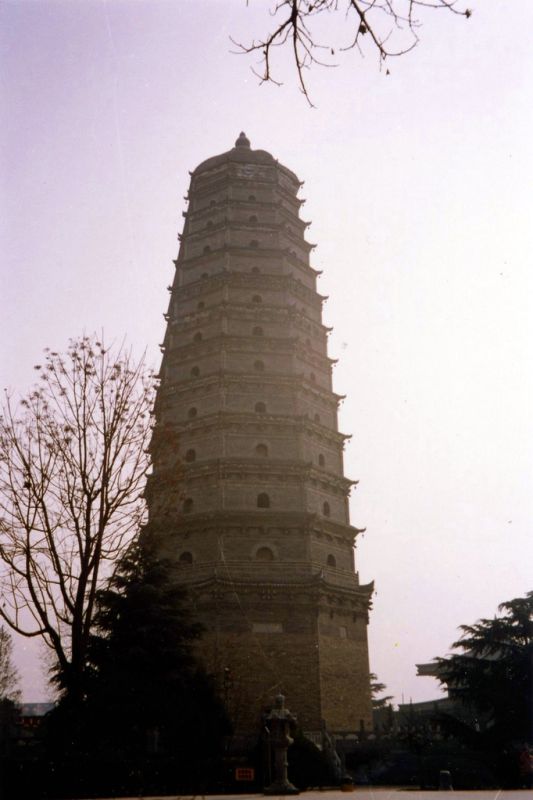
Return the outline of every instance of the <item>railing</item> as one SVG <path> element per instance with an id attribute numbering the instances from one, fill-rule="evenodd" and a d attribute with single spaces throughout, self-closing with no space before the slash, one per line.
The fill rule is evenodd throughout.
<path id="1" fill-rule="evenodd" d="M 222 559 L 215 561 L 197 561 L 190 564 L 179 564 L 179 576 L 184 582 L 206 580 L 216 575 L 220 579 L 236 582 L 262 582 L 267 581 L 285 583 L 304 583 L 322 577 L 330 584 L 344 588 L 355 589 L 359 586 L 356 574 L 334 568 L 315 562 L 291 561 L 253 562 Z"/>

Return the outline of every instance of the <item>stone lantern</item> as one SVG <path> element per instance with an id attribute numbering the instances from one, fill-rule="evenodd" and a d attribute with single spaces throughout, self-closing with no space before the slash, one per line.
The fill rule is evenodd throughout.
<path id="1" fill-rule="evenodd" d="M 296 722 L 296 718 L 285 706 L 285 697 L 280 693 L 276 698 L 274 707 L 266 718 L 267 727 L 270 732 L 270 741 L 274 751 L 274 780 L 263 792 L 267 795 L 279 795 L 298 794 L 299 790 L 289 782 L 287 772 L 288 766 L 287 751 L 293 740 L 290 735 L 291 727 Z"/>

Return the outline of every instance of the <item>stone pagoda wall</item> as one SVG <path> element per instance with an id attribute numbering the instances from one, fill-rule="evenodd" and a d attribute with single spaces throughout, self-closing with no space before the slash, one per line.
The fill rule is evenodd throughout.
<path id="1" fill-rule="evenodd" d="M 358 531 L 349 524 L 348 497 L 352 483 L 343 476 L 343 436 L 337 428 L 338 396 L 333 393 L 327 346 L 328 329 L 322 324 L 322 298 L 316 290 L 317 273 L 309 264 L 312 247 L 304 237 L 308 223 L 300 219 L 299 182 L 295 175 L 262 150 L 252 150 L 242 134 L 233 150 L 204 162 L 191 175 L 189 199 L 170 297 L 157 403 L 153 474 L 147 489 L 151 525 L 159 534 L 162 548 L 177 562 L 177 579 L 187 585 L 207 632 L 201 644 L 204 660 L 219 679 L 237 727 L 250 732 L 260 727 L 262 712 L 281 689 L 306 730 L 318 730 L 323 720 L 331 732 L 353 732 L 371 725 L 366 629 L 371 586 L 360 586 L 354 563 L 354 541 Z"/>

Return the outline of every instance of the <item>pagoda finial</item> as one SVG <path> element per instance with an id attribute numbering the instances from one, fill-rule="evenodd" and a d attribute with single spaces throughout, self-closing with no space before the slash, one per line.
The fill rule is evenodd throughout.
<path id="1" fill-rule="evenodd" d="M 238 148 L 250 148 L 250 140 L 247 138 L 245 133 L 241 131 L 241 132 L 235 143 L 235 147 Z"/>

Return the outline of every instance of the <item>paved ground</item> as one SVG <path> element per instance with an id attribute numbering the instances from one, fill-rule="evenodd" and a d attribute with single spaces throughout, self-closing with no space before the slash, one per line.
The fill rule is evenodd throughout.
<path id="1" fill-rule="evenodd" d="M 490 790 L 456 791 L 446 792 L 413 790 L 397 788 L 357 788 L 352 792 L 343 792 L 339 790 L 312 791 L 304 792 L 305 800 L 348 800 L 352 794 L 354 800 L 444 800 L 448 797 L 448 800 L 528 800 L 533 799 L 533 790 Z M 264 796 L 260 794 L 241 794 L 237 795 L 179 795 L 147 797 L 143 800 L 204 800 L 257 800 Z M 134 798 L 120 798 L 120 800 L 139 800 L 138 796 Z M 110 798 L 107 800 L 119 800 L 116 798 Z"/>

